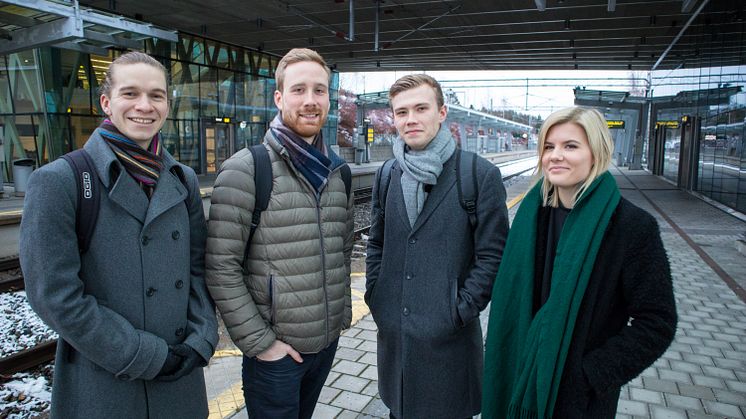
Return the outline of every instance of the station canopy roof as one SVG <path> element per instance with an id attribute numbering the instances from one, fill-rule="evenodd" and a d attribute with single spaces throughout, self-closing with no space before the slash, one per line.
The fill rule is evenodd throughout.
<path id="1" fill-rule="evenodd" d="M 81 7 L 91 7 L 101 11 L 216 40 L 282 55 L 292 47 L 309 47 L 318 51 L 339 71 L 414 70 L 497 70 L 542 69 L 648 70 L 654 67 L 664 69 L 743 64 L 743 30 L 746 2 L 739 0 L 338 0 L 217 0 L 206 1 L 140 0 L 80 0 Z M 47 3 L 51 0 L 14 0 L 10 3 Z M 702 48 L 705 43 L 716 43 L 718 48 Z M 662 54 L 667 58 L 656 65 Z"/>

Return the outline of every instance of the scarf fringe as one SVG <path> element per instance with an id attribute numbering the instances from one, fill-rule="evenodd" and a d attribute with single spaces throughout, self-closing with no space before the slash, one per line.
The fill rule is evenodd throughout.
<path id="1" fill-rule="evenodd" d="M 515 405 L 511 405 L 509 408 L 508 417 L 511 419 L 539 419 L 538 412 L 531 410 Z"/>

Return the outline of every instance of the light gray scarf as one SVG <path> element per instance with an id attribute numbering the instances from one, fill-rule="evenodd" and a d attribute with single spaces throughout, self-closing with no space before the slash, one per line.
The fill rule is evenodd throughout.
<path id="1" fill-rule="evenodd" d="M 435 185 L 443 169 L 443 165 L 452 155 L 456 148 L 455 142 L 452 138 L 450 131 L 442 123 L 439 131 L 431 142 L 422 150 L 413 150 L 408 148 L 400 136 L 395 139 L 393 146 L 393 153 L 403 171 L 401 179 L 402 190 L 410 226 L 414 226 L 416 219 L 423 209 L 427 194 L 424 190 L 424 184 Z"/>

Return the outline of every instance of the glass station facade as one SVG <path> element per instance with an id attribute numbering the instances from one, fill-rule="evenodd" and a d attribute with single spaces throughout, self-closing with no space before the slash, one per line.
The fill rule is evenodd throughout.
<path id="1" fill-rule="evenodd" d="M 170 115 L 162 130 L 165 145 L 175 158 L 203 175 L 214 174 L 224 160 L 243 147 L 261 142 L 269 123 L 277 112 L 273 98 L 275 87 L 274 72 L 280 57 L 227 44 L 197 36 L 181 34 L 177 43 L 152 40 L 143 41 L 143 50 L 157 58 L 169 71 Z M 44 47 L 0 57 L 0 140 L 3 151 L 0 162 L 4 162 L 4 179 L 11 179 L 11 164 L 15 159 L 30 158 L 36 162 L 37 167 L 83 145 L 102 118 L 97 91 L 108 65 L 123 51 L 109 50 L 107 55 L 98 55 L 66 49 Z M 332 73 L 331 90 L 331 110 L 323 134 L 327 144 L 336 144 L 337 119 L 338 73 Z"/>

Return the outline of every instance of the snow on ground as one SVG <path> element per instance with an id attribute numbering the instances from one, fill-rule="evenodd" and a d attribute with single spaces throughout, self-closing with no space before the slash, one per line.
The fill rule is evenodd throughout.
<path id="1" fill-rule="evenodd" d="M 51 363 L 29 372 L 18 373 L 8 377 L 0 377 L 0 418 L 17 419 L 47 417 L 51 396 L 51 379 L 53 368 Z"/>
<path id="2" fill-rule="evenodd" d="M 24 291 L 0 294 L 0 357 L 6 357 L 12 354 L 35 346 L 46 341 L 56 339 L 57 335 L 43 323 L 33 311 L 29 305 Z"/>

